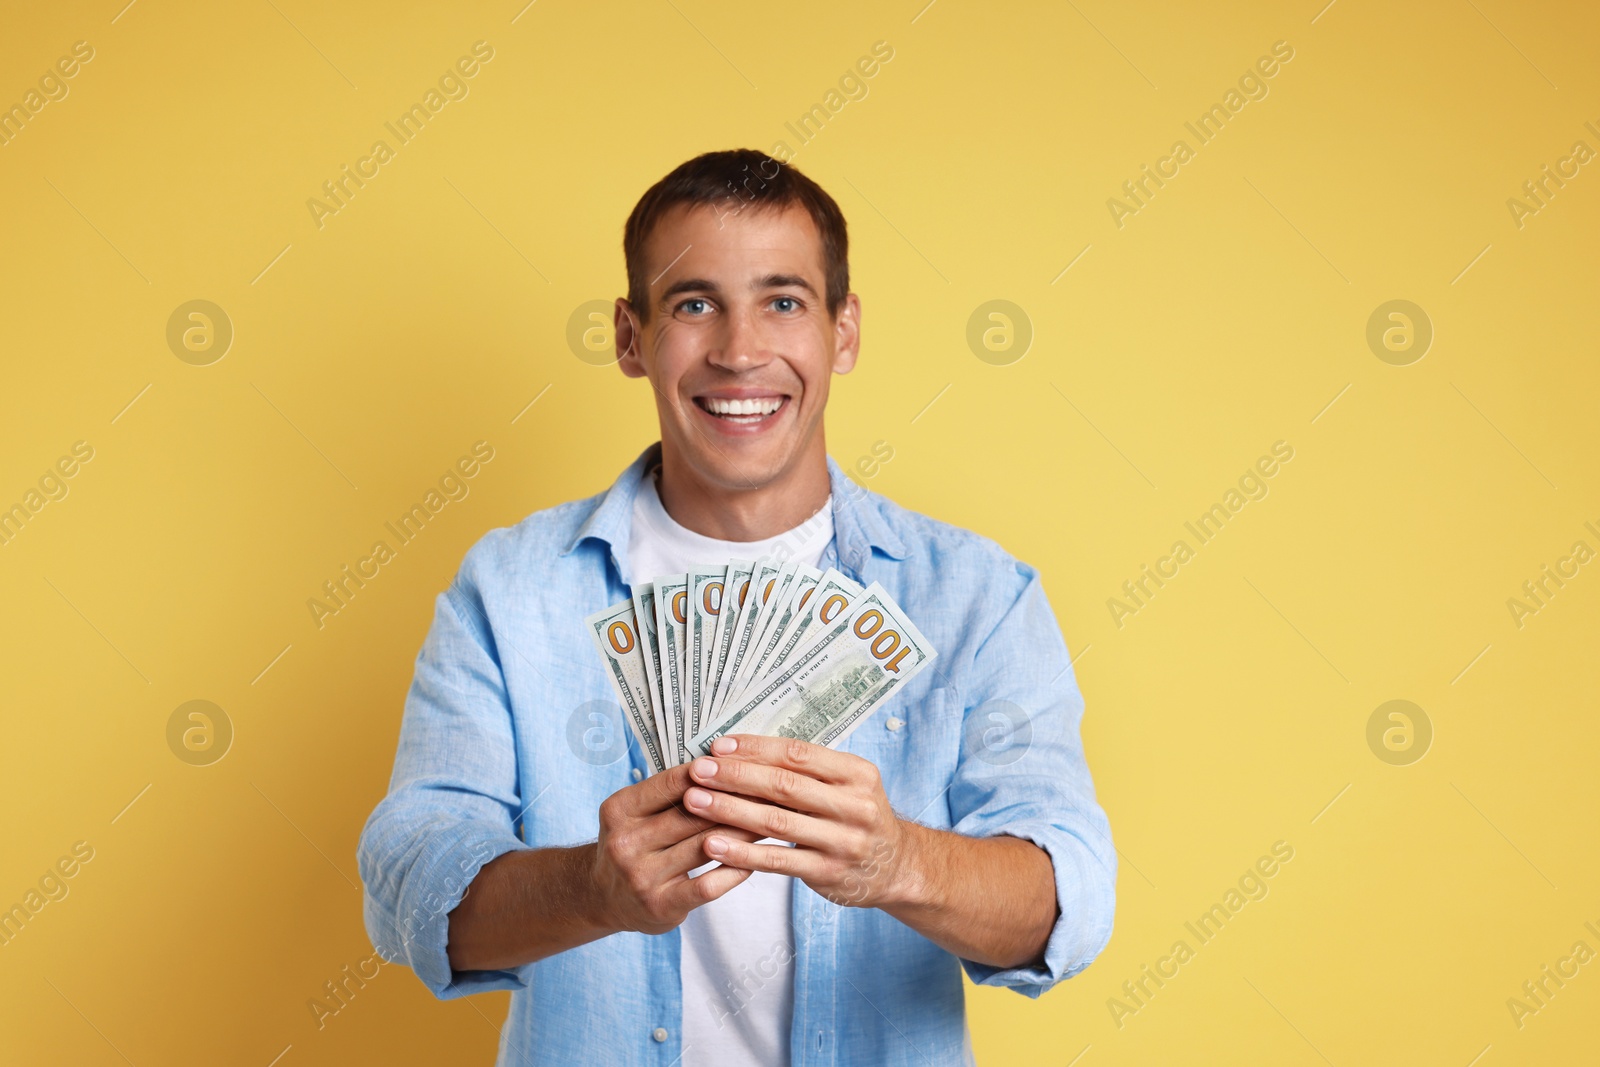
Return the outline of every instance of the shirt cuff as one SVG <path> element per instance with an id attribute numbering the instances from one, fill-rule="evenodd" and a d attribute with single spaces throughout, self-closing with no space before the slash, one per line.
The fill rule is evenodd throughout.
<path id="1" fill-rule="evenodd" d="M 447 953 L 450 912 L 459 905 L 472 881 L 486 864 L 507 853 L 527 846 L 504 831 L 468 822 L 435 832 L 404 876 L 397 897 L 397 911 L 392 913 L 369 892 L 364 895 L 368 931 L 381 931 L 375 947 L 386 960 L 407 963 L 436 998 L 446 1000 L 491 990 L 527 988 L 526 967 L 512 970 L 453 971 Z"/>
<path id="2" fill-rule="evenodd" d="M 976 985 L 1007 987 L 1035 999 L 1059 982 L 1072 977 L 1088 967 L 1109 942 L 1113 925 L 1115 881 L 1115 858 L 1110 869 L 1103 865 L 1094 850 L 1070 833 L 1047 823 L 1007 825 L 998 832 L 1032 842 L 1047 853 L 1053 866 L 1059 914 L 1048 939 L 1041 964 L 1003 969 L 963 959 L 961 964 Z"/>

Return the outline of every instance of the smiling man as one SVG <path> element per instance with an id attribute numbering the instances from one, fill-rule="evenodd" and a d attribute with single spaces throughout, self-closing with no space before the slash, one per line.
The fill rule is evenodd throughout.
<path id="1" fill-rule="evenodd" d="M 501 1064 L 969 1064 L 961 975 L 1035 996 L 1090 964 L 1112 933 L 1116 857 L 1079 740 L 1082 704 L 1066 649 L 1036 572 L 981 536 L 905 510 L 849 481 L 825 451 L 824 415 L 832 379 L 857 363 L 862 305 L 849 288 L 846 224 L 833 198 L 799 172 L 753 150 L 704 154 L 678 167 L 643 195 L 624 230 L 628 293 L 614 311 L 620 370 L 652 386 L 661 434 L 604 494 L 544 511 L 482 538 L 442 595 L 409 690 L 391 787 L 363 830 L 359 853 L 368 929 L 383 956 L 408 963 L 439 998 L 497 989 L 514 990 L 499 1049 Z M 652 776 L 637 746 L 600 758 L 580 743 L 593 703 L 611 698 L 581 623 L 646 580 L 703 563 L 777 555 L 882 585 L 940 652 L 939 660 L 868 717 L 840 751 L 768 737 L 729 735 L 709 755 Z"/>

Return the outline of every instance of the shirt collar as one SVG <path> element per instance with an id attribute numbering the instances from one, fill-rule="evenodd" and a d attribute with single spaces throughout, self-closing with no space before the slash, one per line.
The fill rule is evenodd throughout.
<path id="1" fill-rule="evenodd" d="M 617 479 L 561 552 L 562 557 L 570 554 L 584 541 L 592 538 L 604 543 L 610 548 L 613 561 L 619 574 L 624 574 L 622 562 L 627 558 L 634 502 L 643 480 L 654 465 L 660 461 L 661 446 L 659 441 L 648 446 Z"/>
<path id="2" fill-rule="evenodd" d="M 840 561 L 859 576 L 874 548 L 893 559 L 901 560 L 907 557 L 907 547 L 892 530 L 884 517 L 879 498 L 847 476 L 832 457 L 827 456 L 833 507 L 835 545 Z"/>
<path id="3" fill-rule="evenodd" d="M 835 543 L 840 560 L 858 574 L 874 548 L 897 560 L 907 558 L 906 546 L 889 527 L 873 494 L 848 478 L 832 457 L 828 455 L 827 461 L 832 499 Z M 563 556 L 570 554 L 579 544 L 591 538 L 607 544 L 620 574 L 628 552 L 634 501 L 647 474 L 661 459 L 660 441 L 648 446 L 618 478 L 562 551 Z"/>

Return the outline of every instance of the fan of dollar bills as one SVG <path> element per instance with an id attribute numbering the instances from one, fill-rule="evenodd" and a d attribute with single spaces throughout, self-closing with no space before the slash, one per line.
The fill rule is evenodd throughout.
<path id="1" fill-rule="evenodd" d="M 708 753 L 711 742 L 726 733 L 752 733 L 797 738 L 835 748 L 885 700 L 935 658 L 936 652 L 879 584 L 863 587 L 839 572 L 763 558 L 704 567 L 639 584 L 632 597 L 585 620 L 624 713 L 655 773 Z"/>

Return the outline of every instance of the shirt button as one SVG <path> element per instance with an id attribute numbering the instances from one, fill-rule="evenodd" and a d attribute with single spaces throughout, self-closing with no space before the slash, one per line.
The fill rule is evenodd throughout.
<path id="1" fill-rule="evenodd" d="M 668 1031 L 664 1028 L 658 1027 L 652 1033 L 652 1039 L 658 1043 L 664 1043 L 668 1037 Z"/>
<path id="2" fill-rule="evenodd" d="M 632 780 L 636 782 L 642 780 L 643 772 L 638 768 L 633 768 L 631 772 Z"/>
<path id="3" fill-rule="evenodd" d="M 904 724 L 903 720 L 897 717 L 890 716 L 885 723 L 887 729 L 892 732 L 897 732 Z"/>

